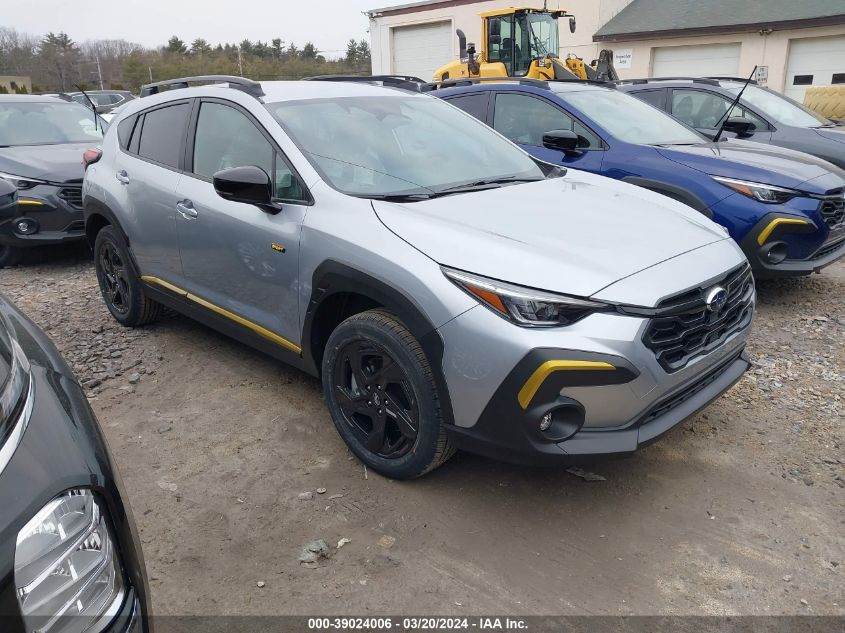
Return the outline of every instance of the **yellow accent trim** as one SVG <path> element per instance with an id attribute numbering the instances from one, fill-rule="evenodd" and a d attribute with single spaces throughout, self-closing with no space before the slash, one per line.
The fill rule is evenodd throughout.
<path id="1" fill-rule="evenodd" d="M 25 206 L 46 206 L 46 203 L 42 201 L 29 199 L 18 199 L 18 205 Z"/>
<path id="2" fill-rule="evenodd" d="M 178 295 L 183 297 L 187 297 L 188 293 L 184 290 L 159 278 L 152 276 L 142 276 L 141 279 L 146 282 L 161 286 L 174 293 Z"/>
<path id="3" fill-rule="evenodd" d="M 546 379 L 553 373 L 560 371 L 612 371 L 617 367 L 605 362 L 570 360 L 551 360 L 540 365 L 528 379 L 518 394 L 518 400 L 521 407 L 527 409 L 531 401 Z"/>
<path id="4" fill-rule="evenodd" d="M 274 243 L 272 245 L 271 243 L 271 248 L 275 251 L 282 253 L 286 253 L 286 248 L 278 244 Z"/>
<path id="5" fill-rule="evenodd" d="M 774 230 L 780 225 L 806 225 L 811 223 L 809 221 L 801 219 L 780 218 L 776 218 L 772 220 L 760 234 L 757 239 L 759 245 L 762 246 Z"/>
<path id="6" fill-rule="evenodd" d="M 302 354 L 302 349 L 293 343 L 269 330 L 236 314 L 209 302 L 170 283 L 153 276 L 142 276 L 142 280 L 154 284 L 159 285 L 171 291 L 253 331 L 263 337 L 298 354 Z"/>

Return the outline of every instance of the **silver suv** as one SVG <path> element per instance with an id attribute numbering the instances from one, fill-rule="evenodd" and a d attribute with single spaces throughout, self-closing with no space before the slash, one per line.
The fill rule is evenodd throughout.
<path id="1" fill-rule="evenodd" d="M 459 448 L 507 460 L 532 464 L 565 463 L 630 452 L 660 436 L 728 389 L 749 366 L 743 352 L 754 310 L 755 288 L 745 257 L 723 229 L 687 207 L 657 194 L 610 179 L 540 163 L 474 118 L 436 98 L 371 83 L 323 81 L 257 83 L 240 78 L 203 77 L 147 85 L 141 99 L 128 103 L 107 131 L 99 160 L 90 159 L 83 187 L 86 230 L 94 250 L 98 280 L 108 309 L 122 325 L 137 326 L 153 321 L 167 305 L 321 378 L 327 405 L 339 435 L 367 466 L 391 478 L 416 478 L 443 463 Z"/>

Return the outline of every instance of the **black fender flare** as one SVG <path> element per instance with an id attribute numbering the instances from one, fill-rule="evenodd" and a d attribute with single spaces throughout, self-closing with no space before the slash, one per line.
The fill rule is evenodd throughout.
<path id="1" fill-rule="evenodd" d="M 338 293 L 353 293 L 364 296 L 379 304 L 397 316 L 419 342 L 430 364 L 438 392 L 443 419 L 448 424 L 454 424 L 450 395 L 442 367 L 444 348 L 443 340 L 436 328 L 428 319 L 419 305 L 407 294 L 366 272 L 335 260 L 326 260 L 315 269 L 312 279 L 312 289 L 304 319 L 302 335 L 303 361 L 320 375 L 320 361 L 313 347 L 312 335 L 315 317 L 324 301 Z"/>
<path id="2" fill-rule="evenodd" d="M 86 235 L 90 247 L 93 252 L 95 240 L 89 229 L 91 223 L 92 217 L 99 216 L 104 217 L 108 224 L 114 227 L 118 230 L 126 245 L 130 260 L 130 263 L 138 277 L 142 275 L 131 248 L 131 242 L 129 237 L 115 214 L 108 205 L 99 200 L 89 196 L 85 198 L 83 213 Z"/>
<path id="3" fill-rule="evenodd" d="M 624 182 L 638 186 L 664 195 L 689 206 L 712 220 L 713 214 L 708 205 L 696 195 L 684 188 L 666 182 L 635 176 L 627 176 L 620 179 Z"/>

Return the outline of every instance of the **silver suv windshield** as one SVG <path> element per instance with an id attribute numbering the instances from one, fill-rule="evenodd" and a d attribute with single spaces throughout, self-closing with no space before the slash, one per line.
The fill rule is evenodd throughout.
<path id="1" fill-rule="evenodd" d="M 529 156 L 480 122 L 439 99 L 415 96 L 369 96 L 293 101 L 267 104 L 268 109 L 316 169 L 331 186 L 347 194 L 368 197 L 439 194 L 499 181 L 539 180 L 545 176 Z"/>
<path id="2" fill-rule="evenodd" d="M 785 125 L 808 128 L 832 125 L 832 122 L 784 96 L 755 86 L 749 85 L 743 94 L 742 99 L 759 111 L 764 116 Z M 734 95 L 739 93 L 741 87 L 727 88 Z"/>
<path id="3" fill-rule="evenodd" d="M 0 146 L 47 145 L 99 141 L 102 137 L 102 131 L 99 124 L 95 124 L 92 111 L 76 103 L 62 102 L 5 102 L 0 105 Z"/>
<path id="4" fill-rule="evenodd" d="M 623 141 L 634 144 L 659 145 L 685 145 L 701 143 L 705 138 L 662 111 L 632 96 L 613 90 L 601 90 L 588 90 L 558 94 L 562 99 L 590 118 L 612 135 Z"/>

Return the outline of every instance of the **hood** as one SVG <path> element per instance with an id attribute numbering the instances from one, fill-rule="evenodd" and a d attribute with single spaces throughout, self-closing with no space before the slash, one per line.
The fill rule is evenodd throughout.
<path id="1" fill-rule="evenodd" d="M 705 143 L 688 146 L 669 146 L 656 148 L 662 155 L 673 161 L 708 174 L 809 191 L 813 193 L 821 193 L 842 186 L 845 179 L 845 171 L 826 161 L 804 153 L 784 148 L 747 141 L 731 139 L 717 143 Z M 806 182 L 808 187 L 802 187 Z"/>
<path id="2" fill-rule="evenodd" d="M 84 168 L 82 162 L 82 155 L 85 150 L 98 146 L 99 142 L 95 140 L 91 142 L 51 145 L 20 146 L 0 148 L 0 172 L 8 173 L 13 175 L 56 182 L 65 182 L 71 180 L 81 180 L 84 175 Z"/>
<path id="3" fill-rule="evenodd" d="M 726 238 L 725 230 L 686 206 L 655 193 L 617 181 L 570 169 L 565 177 L 407 204 L 374 201 L 373 206 L 380 220 L 394 233 L 442 265 L 525 286 L 586 297 L 620 279 L 686 252 Z"/>
<path id="4" fill-rule="evenodd" d="M 837 141 L 845 144 L 845 125 L 838 125 L 840 126 L 833 127 L 815 128 L 816 133 L 825 138 Z"/>

